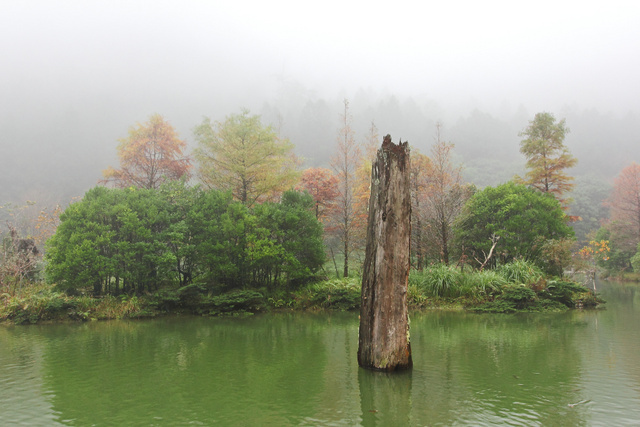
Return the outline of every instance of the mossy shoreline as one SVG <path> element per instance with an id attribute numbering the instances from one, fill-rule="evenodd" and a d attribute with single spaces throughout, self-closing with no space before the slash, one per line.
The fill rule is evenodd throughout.
<path id="1" fill-rule="evenodd" d="M 151 294 L 136 296 L 123 295 L 117 296 L 107 295 L 98 298 L 86 295 L 70 296 L 45 283 L 30 284 L 13 292 L 0 294 L 0 323 L 13 324 L 31 324 L 47 322 L 150 318 L 169 315 L 243 316 L 276 311 L 320 311 L 324 310 L 355 311 L 360 307 L 360 277 L 326 280 L 293 291 L 271 294 L 261 289 L 243 289 L 217 293 L 205 285 L 193 284 L 177 289 L 164 289 Z M 411 310 L 462 310 L 474 312 L 505 313 L 528 312 L 558 312 L 576 308 L 596 308 L 605 302 L 596 294 L 575 282 L 545 277 L 535 270 L 522 270 L 464 273 L 445 266 L 438 266 L 421 273 L 414 272 L 410 275 L 407 302 Z"/>

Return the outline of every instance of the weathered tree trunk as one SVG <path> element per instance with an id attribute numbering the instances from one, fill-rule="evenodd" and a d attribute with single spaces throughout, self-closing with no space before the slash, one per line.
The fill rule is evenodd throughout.
<path id="1" fill-rule="evenodd" d="M 358 358 L 359 365 L 365 368 L 390 371 L 397 369 L 410 368 L 412 363 L 409 334 L 407 299 L 408 276 L 410 267 L 411 209 L 410 186 L 410 158 L 407 142 L 396 145 L 391 142 L 391 137 L 386 135 L 372 167 L 371 192 L 369 207 L 366 249 L 362 287 Z"/>

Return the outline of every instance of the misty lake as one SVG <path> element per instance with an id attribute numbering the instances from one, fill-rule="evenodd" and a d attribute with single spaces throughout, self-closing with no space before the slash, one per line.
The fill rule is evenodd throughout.
<path id="1" fill-rule="evenodd" d="M 458 425 L 619 425 L 640 423 L 640 294 L 634 285 L 600 284 L 607 303 L 607 310 L 543 314 L 501 315 L 435 311 L 411 313 L 411 336 L 414 370 L 390 374 L 359 370 L 356 359 L 358 320 L 357 313 L 268 314 L 245 318 L 170 317 L 152 320 L 0 327 L 0 425 L 215 425 Z"/>

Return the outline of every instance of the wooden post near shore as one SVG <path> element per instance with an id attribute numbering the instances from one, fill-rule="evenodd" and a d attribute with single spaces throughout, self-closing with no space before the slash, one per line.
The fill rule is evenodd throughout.
<path id="1" fill-rule="evenodd" d="M 358 363 L 362 368 L 389 371 L 412 368 L 407 301 L 408 278 L 410 265 L 411 208 L 410 189 L 410 156 L 407 142 L 394 144 L 388 134 L 383 140 L 382 147 L 378 150 L 376 160 L 372 166 L 371 190 L 366 241 L 366 252 L 363 272 L 359 334 Z"/>

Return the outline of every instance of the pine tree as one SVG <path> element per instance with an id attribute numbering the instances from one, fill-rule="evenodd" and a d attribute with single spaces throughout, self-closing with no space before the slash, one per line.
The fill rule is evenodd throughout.
<path id="1" fill-rule="evenodd" d="M 566 174 L 565 170 L 576 165 L 577 159 L 570 154 L 564 143 L 565 136 L 569 132 L 564 119 L 557 122 L 552 113 L 543 112 L 536 115 L 527 128 L 518 135 L 523 138 L 520 144 L 520 150 L 527 160 L 526 165 L 528 169 L 524 179 L 516 176 L 516 181 L 533 187 L 544 193 L 552 193 L 565 209 L 570 200 L 563 198 L 564 194 L 571 191 L 574 186 L 573 182 L 574 178 Z"/>

